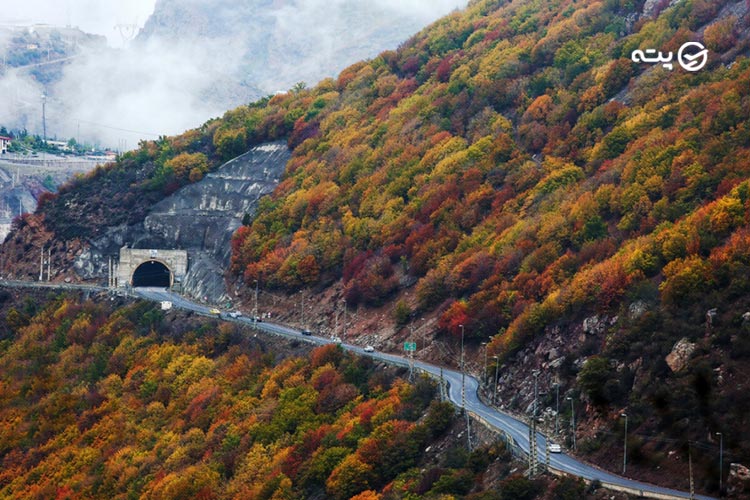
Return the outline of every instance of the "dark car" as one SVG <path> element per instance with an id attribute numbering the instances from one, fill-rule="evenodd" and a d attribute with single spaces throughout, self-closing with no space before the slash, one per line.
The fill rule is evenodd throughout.
<path id="1" fill-rule="evenodd" d="M 311 336 L 312 334 L 312 332 L 311 331 L 307 329 L 303 329 L 301 332 L 301 334 L 307 336 Z"/>

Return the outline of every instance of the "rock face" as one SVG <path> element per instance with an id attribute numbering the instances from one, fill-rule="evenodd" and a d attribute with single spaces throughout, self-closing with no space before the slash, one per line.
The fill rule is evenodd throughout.
<path id="1" fill-rule="evenodd" d="M 690 357 L 695 350 L 697 344 L 689 342 L 687 338 L 683 338 L 677 342 L 670 353 L 665 360 L 668 365 L 673 372 L 678 372 L 682 370 L 686 367 Z"/>
<path id="2" fill-rule="evenodd" d="M 108 228 L 104 236 L 92 242 L 88 250 L 82 253 L 75 262 L 76 273 L 87 279 L 107 277 L 107 256 L 117 256 L 122 246 L 127 245 L 131 248 L 183 249 L 188 251 L 189 265 L 182 292 L 197 297 L 207 296 L 221 300 L 228 299 L 224 283 L 224 273 L 231 258 L 231 238 L 245 214 L 253 214 L 260 198 L 276 187 L 291 153 L 284 142 L 275 142 L 259 146 L 223 165 L 199 182 L 186 186 L 154 206 L 141 224 Z"/>

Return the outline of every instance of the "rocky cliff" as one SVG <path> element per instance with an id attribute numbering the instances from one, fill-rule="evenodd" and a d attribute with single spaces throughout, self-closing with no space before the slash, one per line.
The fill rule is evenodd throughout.
<path id="1" fill-rule="evenodd" d="M 231 253 L 230 243 L 233 232 L 239 227 L 244 214 L 253 214 L 259 198 L 273 190 L 278 183 L 290 154 L 285 142 L 276 142 L 257 146 L 246 153 L 226 163 L 197 183 L 186 186 L 155 205 L 141 223 L 109 227 L 103 236 L 91 241 L 89 248 L 77 257 L 74 268 L 83 279 L 106 278 L 108 257 L 117 255 L 124 244 L 134 248 L 187 249 L 189 257 L 189 267 L 184 287 L 185 293 L 197 297 L 210 297 L 217 301 L 227 299 L 223 276 Z"/>

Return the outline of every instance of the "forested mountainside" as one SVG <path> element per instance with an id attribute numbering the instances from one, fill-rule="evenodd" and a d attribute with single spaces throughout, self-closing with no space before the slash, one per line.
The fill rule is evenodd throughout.
<path id="1" fill-rule="evenodd" d="M 22 258 L 23 248 L 56 234 L 62 257 L 69 240 L 93 236 L 102 224 L 117 223 L 124 199 L 137 210 L 262 140 L 287 138 L 293 153 L 280 187 L 260 204 L 258 216 L 234 235 L 232 274 L 239 282 L 283 291 L 340 286 L 348 305 L 376 306 L 389 303 L 402 323 L 422 313 L 438 316 L 437 337 L 459 339 L 464 330 L 470 346 L 489 341 L 487 353 L 498 356 L 511 388 L 528 387 L 529 368 L 539 367 L 549 396 L 555 378 L 576 402 L 590 443 L 581 450 L 613 461 L 625 407 L 639 440 L 633 468 L 671 470 L 653 479 L 686 486 L 688 440 L 703 443 L 705 453 L 693 454 L 701 489 L 717 491 L 716 431 L 734 435 L 727 447 L 734 461 L 750 462 L 750 440 L 737 431 L 747 426 L 750 404 L 747 394 L 750 269 L 750 164 L 750 61 L 748 55 L 748 4 L 743 1 L 477 1 L 428 27 L 398 49 L 345 69 L 337 78 L 238 108 L 184 135 L 149 142 L 48 200 L 38 213 L 22 220 L 2 251 Z M 634 49 L 676 54 L 687 41 L 701 41 L 708 49 L 708 64 L 696 73 L 632 60 Z M 665 358 L 683 337 L 682 362 L 666 364 Z M 529 391 L 502 404 L 525 409 Z"/>
<path id="2" fill-rule="evenodd" d="M 21 499 L 132 498 L 177 499 L 276 499 L 311 498 L 372 500 L 423 496 L 442 498 L 474 492 L 472 498 L 530 499 L 550 490 L 560 498 L 582 498 L 584 485 L 572 479 L 531 481 L 511 473 L 510 454 L 499 444 L 487 444 L 469 453 L 459 435 L 462 419 L 455 419 L 452 404 L 436 401 L 434 384 L 425 378 L 409 385 L 393 370 L 375 364 L 368 358 L 352 356 L 334 344 L 312 350 L 286 341 L 259 338 L 248 329 L 171 312 L 166 314 L 150 304 L 84 300 L 75 295 L 13 295 L 0 290 L 0 308 L 5 319 L 0 334 L 0 459 L 0 497 Z"/>

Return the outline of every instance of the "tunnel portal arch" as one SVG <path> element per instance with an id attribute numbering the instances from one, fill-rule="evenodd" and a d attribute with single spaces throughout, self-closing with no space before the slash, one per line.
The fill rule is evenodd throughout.
<path id="1" fill-rule="evenodd" d="M 184 281 L 188 266 L 188 256 L 186 250 L 144 249 L 132 249 L 124 246 L 120 251 L 119 260 L 116 267 L 116 286 L 123 287 L 131 286 L 135 287 L 144 286 L 151 286 L 169 288 L 177 287 Z"/>
<path id="2" fill-rule="evenodd" d="M 171 287 L 174 280 L 174 276 L 172 272 L 166 264 L 157 260 L 149 260 L 142 263 L 136 267 L 132 274 L 131 283 L 133 287 L 160 287 L 164 288 Z"/>

